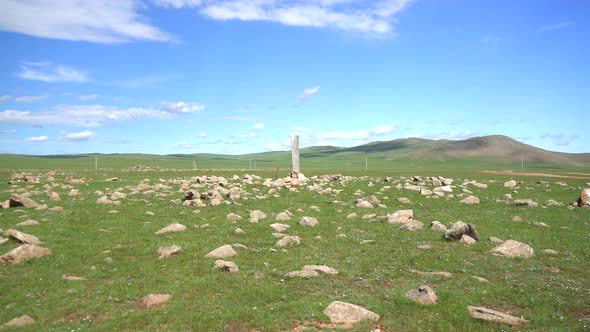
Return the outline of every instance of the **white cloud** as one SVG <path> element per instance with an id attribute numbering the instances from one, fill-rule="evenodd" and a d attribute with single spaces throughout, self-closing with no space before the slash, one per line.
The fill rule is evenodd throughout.
<path id="1" fill-rule="evenodd" d="M 145 118 L 153 118 L 166 119 L 171 117 L 170 113 L 160 110 L 155 109 L 135 108 L 121 109 L 116 107 L 112 107 L 100 105 L 67 105 L 63 106 L 58 106 L 48 110 L 36 112 L 27 111 L 11 110 L 0 111 L 0 123 L 11 124 L 36 125 L 65 125 L 83 127 L 100 127 L 105 123 L 111 121 L 133 120 Z"/>
<path id="2" fill-rule="evenodd" d="M 196 7 L 200 6 L 203 2 L 202 0 L 154 0 L 154 4 L 164 7 L 180 8 L 185 7 Z"/>
<path id="3" fill-rule="evenodd" d="M 82 132 L 76 133 L 69 133 L 64 135 L 60 138 L 62 141 L 73 142 L 89 141 L 95 138 L 95 133 L 87 130 Z"/>
<path id="4" fill-rule="evenodd" d="M 317 140 L 344 139 L 342 140 L 370 140 L 380 136 L 392 133 L 394 130 L 394 126 L 390 125 L 380 125 L 371 130 L 362 129 L 355 131 L 342 131 L 320 132 L 313 133 L 313 137 Z"/>
<path id="5" fill-rule="evenodd" d="M 196 136 L 202 138 L 206 138 L 208 135 L 208 133 L 206 132 L 201 132 Z"/>
<path id="6" fill-rule="evenodd" d="M 177 102 L 175 103 L 162 103 L 165 105 L 164 110 L 171 113 L 181 114 L 182 113 L 191 113 L 200 111 L 205 109 L 204 105 L 197 103 L 193 103 Z"/>
<path id="7" fill-rule="evenodd" d="M 18 102 L 25 103 L 29 103 L 42 101 L 48 98 L 48 95 L 40 95 L 36 96 L 21 96 L 15 97 L 15 101 Z"/>
<path id="8" fill-rule="evenodd" d="M 48 141 L 48 136 L 37 136 L 35 137 L 29 137 L 25 139 L 25 142 L 44 142 Z"/>
<path id="9" fill-rule="evenodd" d="M 2 103 L 8 101 L 12 99 L 12 96 L 10 95 L 4 95 L 0 96 L 0 103 Z"/>
<path id="10" fill-rule="evenodd" d="M 302 93 L 297 97 L 302 100 L 303 100 L 311 98 L 314 95 L 319 91 L 320 87 L 318 86 L 316 86 L 316 87 L 304 89 Z"/>
<path id="11" fill-rule="evenodd" d="M 553 144 L 559 146 L 566 146 L 568 145 L 577 139 L 578 139 L 578 135 L 556 134 L 550 134 L 548 133 L 541 136 L 542 139 L 548 139 L 552 140 Z"/>
<path id="12" fill-rule="evenodd" d="M 232 137 L 239 138 L 253 138 L 257 137 L 257 134 L 255 133 L 251 133 L 249 134 L 241 134 L 235 135 Z"/>
<path id="13" fill-rule="evenodd" d="M 191 149 L 195 147 L 195 144 L 187 142 L 188 141 L 182 141 L 178 143 L 176 147 L 180 149 Z"/>
<path id="14" fill-rule="evenodd" d="M 269 21 L 291 26 L 298 26 L 320 28 L 331 28 L 346 31 L 350 31 L 380 35 L 393 35 L 393 24 L 396 22 L 394 16 L 405 8 L 412 0 L 384 0 L 380 1 L 360 0 L 355 1 L 347 0 L 236 0 L 221 1 L 217 0 L 205 1 L 199 6 L 198 1 L 168 0 L 163 2 L 178 8 L 182 6 L 198 7 L 201 13 L 211 18 L 220 20 Z"/>
<path id="15" fill-rule="evenodd" d="M 265 125 L 262 123 L 258 123 L 256 124 L 251 128 L 254 130 L 259 130 L 264 129 Z"/>
<path id="16" fill-rule="evenodd" d="M 437 131 L 435 132 L 427 133 L 425 134 L 417 135 L 417 137 L 437 140 L 441 139 L 456 140 L 462 140 L 467 139 L 472 137 L 481 136 L 481 133 L 469 131 L 454 131 L 450 132 L 442 131 Z"/>
<path id="17" fill-rule="evenodd" d="M 543 26 L 538 28 L 537 31 L 538 33 L 549 32 L 566 28 L 570 27 L 574 25 L 574 21 L 565 21 L 557 23 Z"/>
<path id="18" fill-rule="evenodd" d="M 96 99 L 100 97 L 100 94 L 89 94 L 87 95 L 82 95 L 78 96 L 78 99 L 84 101 L 92 100 Z"/>
<path id="19" fill-rule="evenodd" d="M 0 130 L 0 135 L 8 135 L 15 134 L 16 132 L 16 130 Z"/>
<path id="20" fill-rule="evenodd" d="M 89 79 L 86 73 L 80 71 L 63 65 L 54 65 L 47 63 L 23 62 L 21 65 L 21 70 L 17 74 L 17 76 L 23 79 L 55 83 L 53 82 L 73 82 L 80 83 L 87 82 Z"/>
<path id="21" fill-rule="evenodd" d="M 138 12 L 138 9 L 146 6 L 140 1 L 132 0 L 94 0 L 90 1 L 68 0 L 49 1 L 45 0 L 30 1 L 16 0 L 3 0 L 0 15 L 0 30 L 15 32 L 43 38 L 104 43 L 116 43 L 137 40 L 168 41 L 174 40 L 172 36 L 147 22 Z"/>

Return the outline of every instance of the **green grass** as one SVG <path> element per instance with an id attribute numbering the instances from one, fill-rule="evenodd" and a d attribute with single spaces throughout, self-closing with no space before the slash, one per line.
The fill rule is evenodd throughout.
<path id="1" fill-rule="evenodd" d="M 532 198 L 543 204 L 549 198 L 568 204 L 577 199 L 579 191 L 567 187 L 585 188 L 590 179 L 566 179 L 482 174 L 477 169 L 495 169 L 483 162 L 455 160 L 443 165 L 405 165 L 373 160 L 368 171 L 363 170 L 364 160 L 334 160 L 334 169 L 322 169 L 321 160 L 303 159 L 305 174 L 340 173 L 359 176 L 344 186 L 326 185 L 343 191 L 339 196 L 318 194 L 301 187 L 298 193 L 279 187 L 280 198 L 254 199 L 255 194 L 264 194 L 270 189 L 259 184 L 243 186 L 250 195 L 234 204 L 196 208 L 178 205 L 170 201 L 183 197 L 178 184 L 150 195 L 131 195 L 118 206 L 96 205 L 97 191 L 109 193 L 117 189 L 128 193 L 144 179 L 153 184 L 204 175 L 220 175 L 230 179 L 233 174 L 255 173 L 265 178 L 287 173 L 288 163 L 283 159 L 257 171 L 221 170 L 250 162 L 248 156 L 227 160 L 203 160 L 212 170 L 167 170 L 138 172 L 125 169 L 138 164 L 168 168 L 191 168 L 192 160 L 176 156 L 99 156 L 105 168 L 94 172 L 94 157 L 64 158 L 11 157 L 2 161 L 0 200 L 8 199 L 10 192 L 25 188 L 37 202 L 63 206 L 64 212 L 39 211 L 21 208 L 0 210 L 0 228 L 6 230 L 27 219 L 36 219 L 42 224 L 18 229 L 39 237 L 54 255 L 18 264 L 0 264 L 0 324 L 25 313 L 37 321 L 20 331 L 56 330 L 238 331 L 242 330 L 283 331 L 305 323 L 312 328 L 329 320 L 322 312 L 334 299 L 357 304 L 382 315 L 381 327 L 386 331 L 492 331 L 512 329 L 469 318 L 467 305 L 495 307 L 529 319 L 530 323 L 514 330 L 570 331 L 587 329 L 590 324 L 590 282 L 589 209 L 569 209 L 565 207 L 527 208 L 494 202 L 505 193 L 512 193 L 514 198 Z M 489 189 L 468 188 L 483 201 L 477 207 L 458 204 L 459 198 L 428 199 L 413 191 L 389 189 L 377 195 L 388 208 L 360 209 L 351 204 L 358 189 L 368 197 L 390 184 L 379 181 L 386 175 L 399 180 L 399 175 L 452 176 L 459 185 L 463 178 L 488 183 Z M 447 225 L 457 220 L 475 224 L 482 240 L 471 247 L 445 241 L 426 226 L 435 219 Z M 371 222 L 360 218 L 365 213 L 384 215 L 403 208 L 413 208 L 416 219 L 427 224 L 423 231 L 404 232 L 380 219 Z M 487 238 L 491 236 L 529 243 L 536 252 L 532 259 L 513 259 L 491 256 L 486 252 L 494 246 Z M 229 259 L 241 268 L 237 275 L 213 271 L 214 260 L 202 256 L 222 244 L 241 243 L 250 248 Z M 294 214 L 285 233 L 302 237 L 302 245 L 278 250 L 270 227 L 275 215 L 287 208 Z M 62 169 L 56 176 L 57 187 L 45 190 L 46 180 L 39 184 L 18 183 L 6 184 L 13 169 L 43 168 L 29 171 L 40 176 L 48 169 Z M 285 272 L 301 269 L 304 264 L 325 264 L 339 269 L 339 275 L 304 279 L 284 277 Z M 433 287 L 441 301 L 433 307 L 420 306 L 405 298 L 406 291 L 426 283 Z M 172 293 L 173 299 L 163 307 L 144 310 L 136 309 L 135 302 L 148 293 Z M 67 197 L 68 188 L 60 185 L 68 174 L 88 178 L 88 185 L 78 185 L 81 196 Z M 157 247 L 178 244 L 184 250 L 178 255 L 161 261 L 155 258 Z M 187 232 L 153 235 L 157 230 L 176 221 L 188 226 Z M 270 216 L 256 225 L 248 222 L 248 212 L 259 208 Z M 415 275 L 409 269 L 452 272 L 452 278 Z M 316 228 L 305 228 L 296 223 L 304 215 L 316 217 L 320 223 Z M 510 220 L 515 214 L 527 221 L 545 221 L 549 229 Z M 516 193 L 501 186 L 510 178 L 523 181 Z M 62 202 L 48 202 L 46 190 L 60 193 Z M 87 277 L 88 281 L 64 281 L 65 274 Z M 244 218 L 234 224 L 225 218 L 232 211 Z M 0 245 L 0 254 L 8 251 L 16 244 L 12 241 Z M 367 331 L 372 323 L 357 324 L 353 331 Z M 560 252 L 554 258 L 540 252 L 549 248 Z M 413 204 L 401 204 L 394 199 L 402 196 L 410 198 Z M 488 285 L 475 280 L 471 276 L 484 276 L 492 282 Z M 429 242 L 434 249 L 426 251 L 415 248 Z M 536 180 L 550 181 L 549 189 L 537 185 Z M 246 234 L 234 235 L 235 226 L 244 229 Z M 354 220 L 345 217 L 354 211 L 360 216 Z M 562 169 L 542 169 L 546 172 L 567 172 Z M 111 177 L 121 178 L 120 182 L 104 182 Z M 568 186 L 556 185 L 555 181 L 566 181 Z M 155 216 L 144 215 L 147 210 L 155 212 Z M 107 257 L 114 259 L 112 264 L 104 262 Z M 560 272 L 551 272 L 548 267 L 558 268 Z M 207 228 L 193 227 L 209 223 Z M 362 245 L 362 240 L 376 240 Z"/>

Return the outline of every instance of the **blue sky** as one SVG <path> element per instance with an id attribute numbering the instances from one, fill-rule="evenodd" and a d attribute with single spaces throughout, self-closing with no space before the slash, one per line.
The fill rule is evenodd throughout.
<path id="1" fill-rule="evenodd" d="M 302 146 L 324 145 L 353 146 L 372 141 L 411 137 L 435 139 L 458 139 L 499 133 L 548 150 L 570 152 L 590 152 L 589 116 L 590 94 L 590 1 L 535 0 L 508 1 L 468 0 L 151 0 L 85 1 L 63 0 L 0 0 L 0 77 L 0 152 L 34 154 L 142 152 L 159 154 L 208 152 L 237 154 L 290 149 L 290 134 L 300 134 Z"/>

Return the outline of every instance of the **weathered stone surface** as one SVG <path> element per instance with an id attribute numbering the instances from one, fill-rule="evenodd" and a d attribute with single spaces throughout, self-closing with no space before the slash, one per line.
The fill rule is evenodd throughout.
<path id="1" fill-rule="evenodd" d="M 511 219 L 512 221 L 517 222 L 521 222 L 522 220 L 523 219 L 519 216 L 513 216 Z"/>
<path id="2" fill-rule="evenodd" d="M 258 223 L 259 221 L 264 219 L 268 217 L 267 216 L 263 211 L 257 210 L 255 210 L 250 212 L 250 219 L 249 217 L 250 222 L 254 223 Z"/>
<path id="3" fill-rule="evenodd" d="M 242 219 L 242 217 L 237 214 L 233 213 L 230 213 L 226 216 L 227 220 L 232 221 L 237 221 Z"/>
<path id="4" fill-rule="evenodd" d="M 326 308 L 324 312 L 330 319 L 332 323 L 339 324 L 354 324 L 363 320 L 368 320 L 366 319 L 377 321 L 381 317 L 375 313 L 357 305 L 338 301 L 334 301 Z"/>
<path id="5" fill-rule="evenodd" d="M 486 283 L 490 283 L 491 282 L 487 279 L 482 277 L 476 276 L 472 276 L 472 278 L 479 281 L 480 282 Z"/>
<path id="6" fill-rule="evenodd" d="M 393 224 L 407 223 L 408 222 L 413 219 L 414 215 L 413 214 L 413 210 L 409 209 L 405 209 L 407 210 L 398 210 L 396 211 L 392 214 L 387 214 L 388 223 Z"/>
<path id="7" fill-rule="evenodd" d="M 17 194 L 12 194 L 10 199 L 9 202 L 9 207 L 18 207 L 23 206 L 27 208 L 35 208 L 39 206 L 39 204 L 33 200 L 27 197 Z"/>
<path id="8" fill-rule="evenodd" d="M 276 246 L 279 247 L 284 247 L 298 245 L 300 244 L 300 237 L 298 236 L 286 236 L 281 239 L 277 241 Z"/>
<path id="9" fill-rule="evenodd" d="M 61 200 L 60 195 L 56 192 L 51 192 L 48 198 L 51 201 L 59 201 Z"/>
<path id="10" fill-rule="evenodd" d="M 544 254 L 551 255 L 556 255 L 560 254 L 556 251 L 552 249 L 546 249 L 542 251 Z"/>
<path id="11" fill-rule="evenodd" d="M 463 234 L 459 242 L 463 244 L 471 245 L 472 244 L 476 243 L 476 240 L 469 236 L 470 235 Z"/>
<path id="12" fill-rule="evenodd" d="M 373 208 L 373 205 L 369 202 L 365 200 L 361 200 L 356 203 L 357 208 L 358 207 L 363 208 Z"/>
<path id="13" fill-rule="evenodd" d="M 2 244 L 9 241 L 9 240 L 8 238 L 0 237 L 0 244 Z"/>
<path id="14" fill-rule="evenodd" d="M 472 195 L 470 195 L 459 202 L 461 203 L 469 205 L 475 205 L 480 203 L 480 199 Z"/>
<path id="15" fill-rule="evenodd" d="M 504 187 L 509 188 L 513 188 L 517 186 L 517 182 L 515 180 L 511 180 L 509 181 L 508 181 L 504 183 Z"/>
<path id="16" fill-rule="evenodd" d="M 244 230 L 238 227 L 236 229 L 235 227 L 234 233 L 237 234 L 244 234 L 245 232 Z"/>
<path id="17" fill-rule="evenodd" d="M 533 200 L 531 199 L 516 199 L 515 201 L 514 199 L 514 204 L 518 206 L 539 207 L 538 206 L 539 204 Z"/>
<path id="18" fill-rule="evenodd" d="M 419 230 L 423 229 L 424 224 L 421 222 L 417 220 L 412 220 L 402 224 L 399 228 L 400 230 L 413 231 Z"/>
<path id="19" fill-rule="evenodd" d="M 233 248 L 231 245 L 224 245 L 222 246 L 217 248 L 209 252 L 209 253 L 205 255 L 205 257 L 210 258 L 223 258 L 235 256 L 237 255 L 237 253 Z"/>
<path id="20" fill-rule="evenodd" d="M 288 211 L 284 211 L 279 213 L 278 213 L 276 217 L 275 218 L 276 221 L 286 221 L 291 219 L 291 213 Z"/>
<path id="21" fill-rule="evenodd" d="M 529 258 L 534 256 L 534 252 L 531 247 L 524 243 L 513 240 L 507 240 L 500 245 L 490 250 L 490 253 L 500 256 L 511 257 L 518 257 Z"/>
<path id="22" fill-rule="evenodd" d="M 498 245 L 503 243 L 505 241 L 501 239 L 496 237 L 491 237 L 489 238 L 490 242 L 491 242 L 495 244 L 499 244 Z"/>
<path id="23" fill-rule="evenodd" d="M 489 321 L 497 323 L 511 325 L 517 325 L 530 322 L 528 320 L 510 315 L 505 313 L 483 307 L 468 306 L 468 312 L 473 318 L 478 319 Z"/>
<path id="24" fill-rule="evenodd" d="M 172 295 L 170 294 L 149 294 L 140 299 L 137 303 L 137 307 L 144 309 L 151 308 L 151 307 L 163 305 L 172 299 Z"/>
<path id="25" fill-rule="evenodd" d="M 1 326 L 2 328 L 11 327 L 18 327 L 33 323 L 35 322 L 35 320 L 27 315 L 23 315 L 23 316 L 18 317 L 11 320 L 5 323 Z"/>
<path id="26" fill-rule="evenodd" d="M 310 227 L 314 227 L 318 225 L 319 223 L 317 219 L 313 217 L 305 216 L 299 220 L 299 224 L 303 226 Z"/>
<path id="27" fill-rule="evenodd" d="M 24 221 L 16 224 L 15 226 L 20 226 L 18 227 L 25 226 L 29 226 L 38 225 L 39 223 L 38 221 L 29 219 L 29 220 Z"/>
<path id="28" fill-rule="evenodd" d="M 111 200 L 109 199 L 105 196 L 98 198 L 96 201 L 97 204 L 114 205 L 121 205 L 121 202 L 117 200 L 118 201 Z"/>
<path id="29" fill-rule="evenodd" d="M 438 301 L 438 297 L 432 288 L 426 285 L 422 285 L 416 289 L 413 289 L 407 292 L 406 295 L 408 298 L 415 302 L 426 305 L 433 305 Z"/>
<path id="30" fill-rule="evenodd" d="M 32 235 L 21 232 L 13 229 L 10 229 L 4 232 L 4 236 L 7 237 L 12 238 L 21 243 L 28 244 L 38 244 L 42 242 L 36 237 Z"/>
<path id="31" fill-rule="evenodd" d="M 307 277 L 320 276 L 318 275 L 324 274 L 333 275 L 338 274 L 338 270 L 334 268 L 324 265 L 305 265 L 302 270 L 298 271 L 293 271 L 286 274 L 286 276 Z"/>
<path id="32" fill-rule="evenodd" d="M 214 266 L 215 269 L 217 269 L 231 273 L 235 273 L 239 272 L 239 269 L 237 265 L 233 262 L 221 260 L 216 260 Z"/>
<path id="33" fill-rule="evenodd" d="M 181 232 L 186 230 L 187 228 L 186 226 L 179 223 L 175 223 L 170 225 L 169 225 L 155 232 L 155 234 L 162 234 L 172 232 Z"/>
<path id="34" fill-rule="evenodd" d="M 72 281 L 82 281 L 87 280 L 86 278 L 82 277 L 80 277 L 72 275 L 63 275 L 62 278 L 63 280 Z"/>
<path id="35" fill-rule="evenodd" d="M 52 253 L 51 250 L 46 248 L 40 247 L 36 245 L 26 244 L 25 244 L 13 249 L 4 255 L 0 256 L 0 263 L 19 263 L 33 258 L 37 258 L 53 254 Z"/>
<path id="36" fill-rule="evenodd" d="M 284 224 L 279 223 L 276 223 L 269 225 L 275 232 L 282 232 L 289 228 L 291 226 Z"/>
<path id="37" fill-rule="evenodd" d="M 176 245 L 171 245 L 173 246 L 165 247 L 161 247 L 157 249 L 158 259 L 165 258 L 178 253 L 181 252 L 182 248 L 181 247 Z"/>
<path id="38" fill-rule="evenodd" d="M 447 229 L 445 225 L 438 221 L 432 221 L 430 227 L 431 229 L 436 231 L 447 232 Z"/>
<path id="39" fill-rule="evenodd" d="M 576 203 L 577 203 L 579 207 L 590 207 L 590 188 L 586 188 L 581 191 L 580 196 L 577 201 Z"/>
<path id="40" fill-rule="evenodd" d="M 411 269 L 409 271 L 416 274 L 423 275 L 430 275 L 448 277 L 452 277 L 452 273 L 444 271 L 432 271 L 434 272 L 426 271 L 422 271 Z"/>
<path id="41" fill-rule="evenodd" d="M 464 234 L 469 236 L 476 240 L 479 240 L 479 237 L 474 225 L 465 223 L 461 221 L 458 221 L 451 224 L 451 229 L 446 232 L 443 237 L 448 240 L 460 240 Z"/>
<path id="42" fill-rule="evenodd" d="M 553 199 L 550 199 L 545 202 L 545 206 L 550 207 L 560 207 L 564 205 L 563 203 L 557 202 L 557 201 Z"/>

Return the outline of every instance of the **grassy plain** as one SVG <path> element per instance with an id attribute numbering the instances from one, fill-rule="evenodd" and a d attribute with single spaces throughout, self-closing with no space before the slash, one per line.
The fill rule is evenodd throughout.
<path id="1" fill-rule="evenodd" d="M 323 186 L 344 190 L 338 195 L 321 195 L 302 186 L 297 193 L 285 187 L 276 188 L 278 197 L 255 198 L 268 192 L 261 180 L 252 185 L 230 180 L 228 187 L 239 186 L 248 194 L 226 206 L 186 207 L 170 201 L 184 196 L 172 179 L 190 180 L 194 176 L 225 176 L 255 174 L 267 179 L 288 174 L 289 162 L 284 156 L 256 160 L 256 170 L 250 170 L 250 160 L 257 156 L 195 156 L 99 155 L 99 170 L 94 169 L 95 156 L 71 157 L 43 157 L 2 156 L 0 167 L 0 200 L 8 199 L 12 192 L 27 191 L 37 202 L 65 208 L 63 213 L 20 208 L 0 210 L 0 229 L 16 228 L 39 237 L 54 255 L 16 264 L 0 264 L 0 324 L 25 313 L 37 321 L 19 330 L 28 331 L 94 330 L 99 331 L 137 330 L 158 331 L 289 331 L 301 326 L 313 331 L 329 321 L 322 311 L 334 300 L 358 304 L 383 316 L 377 324 L 384 331 L 494 331 L 512 328 L 472 319 L 465 308 L 470 305 L 490 307 L 529 319 L 530 323 L 514 330 L 570 331 L 590 328 L 590 245 L 590 209 L 559 207 L 522 207 L 495 201 L 508 192 L 515 198 L 531 198 L 542 204 L 550 198 L 568 205 L 579 196 L 579 188 L 588 187 L 590 175 L 580 175 L 580 179 L 481 173 L 487 169 L 519 169 L 521 165 L 508 165 L 482 160 L 448 160 L 445 164 L 392 161 L 369 157 L 367 170 L 363 154 L 347 158 L 304 158 L 302 164 L 305 175 L 345 174 L 357 177 L 343 186 L 331 182 Z M 452 177 L 459 186 L 465 178 L 487 184 L 487 190 L 467 185 L 482 202 L 477 206 L 459 204 L 460 197 L 432 199 L 381 181 L 385 175 L 397 180 L 408 175 Z M 482 241 L 470 246 L 444 241 L 439 233 L 427 228 L 434 219 L 448 225 L 458 219 L 477 226 Z M 490 256 L 490 236 L 529 243 L 536 252 L 531 260 Z M 229 259 L 240 267 L 239 274 L 222 273 L 213 269 L 214 260 L 203 256 L 218 245 L 240 243 L 250 248 Z M 276 215 L 286 209 L 294 213 L 287 234 L 301 236 L 302 245 L 280 250 L 270 227 Z M 97 191 L 130 193 L 140 182 L 168 184 L 171 188 L 148 194 L 132 194 L 118 206 L 96 205 Z M 406 233 L 382 218 L 398 209 L 413 209 L 415 218 L 427 224 L 424 230 Z M 325 264 L 340 270 L 339 275 L 310 278 L 288 278 L 285 273 L 300 269 L 306 264 Z M 433 306 L 421 306 L 404 297 L 407 290 L 428 283 L 439 295 L 439 303 Z M 56 168 L 55 188 L 44 188 L 49 182 L 7 184 L 13 171 L 42 175 Z M 142 310 L 135 306 L 136 301 L 148 293 L 170 293 L 174 297 L 165 306 Z M 360 209 L 352 203 L 354 199 L 375 194 L 388 208 Z M 80 196 L 68 197 L 69 187 L 60 186 L 67 175 L 89 179 L 86 184 L 72 186 L 80 190 Z M 551 168 L 530 164 L 525 171 L 570 175 L 584 170 Z M 156 248 L 174 244 L 182 246 L 181 254 L 165 259 L 156 259 Z M 185 232 L 153 235 L 159 229 L 176 221 L 189 227 Z M 409 269 L 452 272 L 451 278 L 413 274 Z M 309 229 L 296 223 L 301 216 L 313 216 L 319 220 L 319 226 Z M 257 224 L 248 222 L 249 211 L 260 209 L 269 215 Z M 512 179 L 522 182 L 517 190 L 504 189 L 503 182 Z M 162 169 L 137 172 L 127 169 L 138 164 Z M 375 327 L 371 321 L 354 326 L 353 331 L 365 331 Z M 41 224 L 15 228 L 16 223 L 32 218 Z M 47 201 L 48 191 L 58 191 L 63 201 Z M 243 216 L 241 221 L 231 222 L 225 217 L 230 211 Z M 63 275 L 85 276 L 86 281 L 65 281 Z M 1 254 L 17 245 L 12 241 L 0 245 Z M 541 253 L 546 248 L 560 252 L 555 256 Z M 477 282 L 472 276 L 486 277 L 491 283 Z M 429 243 L 432 250 L 419 250 L 416 246 Z M 409 197 L 411 204 L 397 202 L 398 197 Z M 378 214 L 371 220 L 362 220 L 363 214 Z M 550 227 L 538 227 L 528 222 L 544 222 Z M 359 217 L 347 220 L 346 215 L 356 211 Z M 245 234 L 234 234 L 235 227 L 243 228 Z M 517 214 L 524 222 L 510 221 Z M 104 181 L 118 176 L 119 182 Z M 195 159 L 198 170 L 190 170 Z M 536 184 L 540 180 L 548 182 L 547 186 Z"/>

